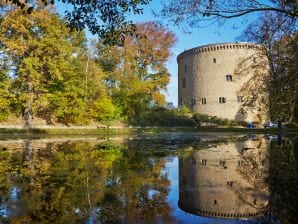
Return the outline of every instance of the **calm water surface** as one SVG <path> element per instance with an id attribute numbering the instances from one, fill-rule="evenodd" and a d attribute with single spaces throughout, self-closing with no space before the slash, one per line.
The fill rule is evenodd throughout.
<path id="1" fill-rule="evenodd" d="M 72 139 L 0 139 L 0 223 L 135 223 L 296 223 L 297 193 L 297 151 L 298 141 L 297 136 L 233 135 L 221 133 L 189 134 L 170 133 L 157 136 L 148 136 Z"/>

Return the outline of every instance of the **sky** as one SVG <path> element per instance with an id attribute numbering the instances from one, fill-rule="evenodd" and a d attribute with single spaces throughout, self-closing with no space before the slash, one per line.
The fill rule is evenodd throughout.
<path id="1" fill-rule="evenodd" d="M 187 33 L 180 28 L 179 28 L 170 24 L 166 27 L 176 35 L 178 41 L 175 45 L 171 50 L 173 54 L 167 63 L 167 68 L 171 76 L 167 91 L 165 94 L 168 102 L 172 102 L 176 107 L 178 103 L 178 65 L 176 60 L 177 56 L 185 50 L 203 45 L 215 43 L 234 42 L 236 38 L 240 36 L 247 25 L 251 22 L 256 19 L 256 14 L 252 14 L 245 17 L 237 18 L 229 20 L 222 25 L 214 24 L 205 28 L 199 28 L 193 29 L 187 28 Z M 161 22 L 159 18 L 153 15 L 152 11 L 158 12 L 161 8 L 160 0 L 151 0 L 151 4 L 144 6 L 143 14 L 139 15 L 132 15 L 127 18 L 134 22 L 139 23 L 143 22 L 154 21 Z M 59 1 L 56 6 L 59 13 L 63 15 L 65 10 L 69 10 L 71 6 L 62 5 Z M 92 35 L 87 30 L 87 38 L 92 38 Z"/>
<path id="2" fill-rule="evenodd" d="M 167 64 L 167 68 L 171 76 L 171 77 L 166 96 L 168 102 L 172 102 L 176 107 L 178 103 L 178 65 L 176 60 L 177 56 L 185 50 L 188 49 L 203 45 L 215 43 L 234 42 L 236 38 L 240 36 L 248 24 L 256 19 L 256 14 L 254 14 L 246 17 L 229 20 L 222 25 L 214 24 L 205 28 L 188 29 L 186 34 L 181 28 L 169 25 L 166 27 L 175 34 L 178 40 L 174 47 L 172 49 L 173 54 L 169 60 Z M 150 4 L 144 7 L 144 13 L 140 16 L 133 16 L 131 17 L 134 22 L 139 22 L 156 21 L 160 22 L 160 18 L 156 17 L 152 14 L 152 10 L 156 12 L 161 8 L 160 0 L 153 0 Z"/>

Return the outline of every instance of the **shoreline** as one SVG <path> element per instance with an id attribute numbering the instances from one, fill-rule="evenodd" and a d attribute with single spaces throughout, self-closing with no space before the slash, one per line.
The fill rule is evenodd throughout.
<path id="1" fill-rule="evenodd" d="M 146 133 L 151 133 L 178 132 L 232 132 L 236 133 L 267 134 L 291 134 L 298 133 L 298 129 L 286 129 L 268 128 L 270 129 L 262 128 L 240 128 L 228 127 L 218 128 L 202 127 L 198 128 L 188 127 L 113 127 L 107 128 L 85 127 L 81 127 L 74 127 L 62 128 L 58 127 L 44 128 L 32 128 L 28 129 L 22 128 L 0 128 L 0 135 L 3 136 L 30 136 L 35 135 L 33 136 L 39 137 L 51 135 L 116 135 Z"/>

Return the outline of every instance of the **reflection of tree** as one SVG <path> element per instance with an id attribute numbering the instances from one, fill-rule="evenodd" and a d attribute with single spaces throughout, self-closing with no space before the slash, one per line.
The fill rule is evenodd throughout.
<path id="1" fill-rule="evenodd" d="M 146 153 L 141 149 L 134 150 L 131 148 L 122 149 L 123 155 L 115 164 L 113 171 L 113 176 L 110 177 L 106 183 L 107 186 L 105 194 L 110 196 L 103 198 L 101 208 L 108 208 L 109 210 L 102 209 L 99 213 L 99 217 L 101 221 L 106 220 L 106 223 L 114 223 L 119 217 L 123 217 L 125 223 L 137 223 L 145 220 L 151 222 L 154 220 L 157 215 L 162 215 L 162 217 L 169 218 L 170 208 L 166 201 L 168 190 L 169 182 L 166 175 L 161 172 L 165 164 L 165 159 L 160 160 L 160 156 L 155 156 L 150 153 Z M 109 215 L 110 209 L 117 214 L 113 216 Z M 111 200 L 112 197 L 115 200 Z"/>
<path id="2" fill-rule="evenodd" d="M 30 145 L 30 157 L 26 151 L 26 144 L 23 151 L 4 150 L 0 151 L 0 189 L 0 208 L 6 207 L 8 212 L 8 218 L 0 217 L 0 222 L 27 223 L 85 223 L 90 219 L 94 220 L 98 219 L 102 223 L 117 223 L 123 219 L 130 220 L 153 219 L 157 214 L 168 215 L 170 208 L 166 201 L 169 182 L 166 174 L 161 173 L 166 161 L 158 156 L 149 155 L 131 148 L 120 149 L 119 145 L 107 142 L 96 145 L 86 142 L 65 142 L 60 144 Z M 17 189 L 17 196 L 12 196 L 12 189 Z"/>
<path id="3" fill-rule="evenodd" d="M 271 195 L 271 199 L 270 203 L 268 207 L 268 214 L 267 219 L 268 223 L 277 218 L 283 223 L 296 223 L 297 219 L 297 209 L 298 205 L 296 196 L 298 191 L 297 174 L 297 160 L 298 138 L 294 137 L 293 139 L 284 139 L 283 141 L 275 142 L 271 142 L 270 155 L 269 159 L 270 161 L 270 170 L 268 182 L 270 187 Z"/>
<path id="4" fill-rule="evenodd" d="M 253 190 L 254 189 L 258 189 L 258 194 L 256 195 L 254 200 L 249 200 L 245 196 L 251 189 L 242 189 L 238 190 L 237 194 L 244 202 L 257 209 L 261 213 L 259 214 L 264 214 L 264 210 L 268 204 L 267 197 L 268 199 L 268 186 L 266 180 L 268 173 L 268 149 L 267 145 L 264 140 L 265 139 L 260 138 L 256 138 L 251 141 L 248 141 L 248 145 L 238 144 L 238 149 L 240 153 L 240 161 L 239 159 L 237 170 L 246 181 L 251 184 Z"/>

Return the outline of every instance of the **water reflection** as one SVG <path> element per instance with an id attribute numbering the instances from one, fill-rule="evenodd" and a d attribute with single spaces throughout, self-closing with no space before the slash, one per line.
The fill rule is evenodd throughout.
<path id="1" fill-rule="evenodd" d="M 112 139 L 96 138 L 70 140 L 66 139 L 12 140 L 0 142 L 0 223 L 167 223 L 243 223 L 242 218 L 248 219 L 250 223 L 274 223 L 275 219 L 280 223 L 292 223 L 296 218 L 297 171 L 296 167 L 297 149 L 297 137 L 286 138 L 276 137 L 218 135 L 217 133 L 200 135 L 196 134 L 170 134 L 163 136 L 146 136 L 135 138 L 116 138 Z"/>
<path id="2" fill-rule="evenodd" d="M 184 210 L 193 214 L 201 215 L 210 217 L 231 218 L 247 218 L 261 215 L 268 202 L 268 188 L 265 182 L 268 173 L 267 148 L 267 144 L 263 138 L 249 140 L 242 142 L 235 142 L 220 144 L 212 144 L 206 149 L 190 151 L 189 155 L 184 156 L 179 159 L 179 207 Z"/>

